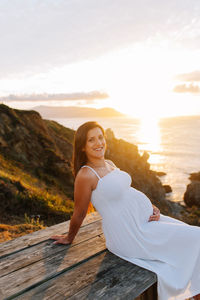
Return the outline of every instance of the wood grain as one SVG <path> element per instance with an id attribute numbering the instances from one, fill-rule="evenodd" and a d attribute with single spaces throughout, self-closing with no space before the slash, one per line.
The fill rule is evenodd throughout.
<path id="1" fill-rule="evenodd" d="M 0 256 L 0 299 L 7 300 L 15 299 L 20 300 L 93 300 L 97 299 L 108 300 L 136 299 L 145 300 L 155 300 L 157 296 L 156 287 L 156 283 L 157 279 L 155 274 L 122 259 L 109 252 L 106 248 L 105 241 L 102 231 L 102 223 L 100 215 L 97 212 L 87 215 L 74 242 L 70 245 L 53 245 L 53 241 L 48 238 L 52 235 L 67 233 L 69 228 L 69 221 L 61 223 L 43 230 L 1 244 Z"/>
<path id="2" fill-rule="evenodd" d="M 36 263 L 30 264 L 22 268 L 8 274 L 0 278 L 0 284 L 1 290 L 4 296 L 8 297 L 26 289 L 33 285 L 43 282 L 65 271 L 69 268 L 73 268 L 77 264 L 86 260 L 90 257 L 106 249 L 105 246 L 105 241 L 103 235 L 95 237 L 74 246 L 58 245 L 53 245 L 58 249 L 58 252 L 45 258 L 38 261 Z"/>
<path id="3" fill-rule="evenodd" d="M 48 239 L 52 235 L 59 234 L 63 234 L 69 231 L 69 224 L 70 220 L 65 222 L 61 223 L 33 233 L 17 238 L 13 240 L 2 243 L 1 242 L 0 253 L 0 257 L 14 253 L 12 252 L 20 251 L 23 249 L 31 246 L 38 243 L 43 242 Z M 94 222 L 98 220 L 101 220 L 101 216 L 96 212 L 93 213 L 89 214 L 88 214 L 84 220 L 82 226 L 86 225 L 86 224 Z"/>
<path id="4" fill-rule="evenodd" d="M 156 275 L 151 272 L 119 258 L 108 251 L 103 253 L 74 268 L 67 271 L 62 274 L 19 296 L 13 299 L 22 300 L 29 300 L 33 299 L 42 300 L 48 300 L 52 299 L 57 300 L 65 299 L 70 300 L 92 300 L 96 299 L 111 300 L 123 299 L 132 300 L 145 291 L 149 287 L 156 282 Z"/>
<path id="5" fill-rule="evenodd" d="M 33 264 L 41 260 L 46 260 L 48 256 L 53 256 L 63 251 L 64 246 L 53 245 L 53 240 L 47 240 L 36 244 L 31 247 L 25 248 L 18 252 L 13 253 L 11 256 L 7 256 L 0 259 L 0 278 L 8 274 L 16 271 L 25 267 Z M 85 226 L 81 227 L 79 232 L 71 247 L 73 247 L 78 244 L 89 239 L 97 236 L 102 234 L 101 220 L 91 223 L 85 225 Z"/>

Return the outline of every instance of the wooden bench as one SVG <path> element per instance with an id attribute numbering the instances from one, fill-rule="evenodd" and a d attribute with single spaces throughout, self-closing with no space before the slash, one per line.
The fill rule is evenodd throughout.
<path id="1" fill-rule="evenodd" d="M 124 299 L 128 300 L 139 299 L 155 300 L 157 298 L 156 287 L 156 283 L 157 279 L 155 274 L 119 258 L 108 251 L 105 246 L 105 242 L 101 226 L 101 218 L 97 212 L 87 215 L 73 244 L 69 245 L 52 245 L 53 241 L 49 239 L 50 235 L 67 233 L 69 226 L 69 221 L 61 223 L 19 238 L 0 244 L 0 299 L 6 300 L 13 299 L 28 300 L 26 299 L 37 300 L 49 299 L 54 300 L 96 299 L 111 300 Z"/>

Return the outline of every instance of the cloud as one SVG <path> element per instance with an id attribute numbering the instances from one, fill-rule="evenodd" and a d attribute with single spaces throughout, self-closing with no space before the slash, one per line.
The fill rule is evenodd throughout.
<path id="1" fill-rule="evenodd" d="M 199 82 L 200 80 L 200 71 L 197 70 L 189 73 L 180 74 L 175 77 L 175 79 L 182 81 L 189 82 Z"/>
<path id="2" fill-rule="evenodd" d="M 193 0 L 188 1 L 172 0 L 165 1 L 155 0 L 143 0 L 139 1 L 127 0 L 104 0 L 98 1 L 88 0 L 64 1 L 66 0 L 54 1 L 15 0 L 11 1 L 2 1 L 0 6 L 1 10 L 0 29 L 1 42 L 0 53 L 0 77 L 5 78 L 12 74 L 45 72 L 57 67 L 76 62 L 95 58 L 113 50 L 128 46 L 128 45 L 149 39 L 160 35 L 164 38 L 170 38 L 180 42 L 184 39 L 189 39 L 184 43 L 192 46 L 192 43 L 197 46 L 199 38 L 199 11 L 200 5 L 199 1 Z"/>
<path id="3" fill-rule="evenodd" d="M 179 93 L 191 93 L 196 94 L 200 93 L 200 87 L 198 85 L 194 85 L 192 82 L 191 84 L 187 85 L 186 84 L 176 85 L 173 90 L 174 92 Z"/>
<path id="4" fill-rule="evenodd" d="M 48 101 L 46 102 L 53 100 L 65 101 L 70 100 L 70 101 L 75 100 L 75 101 L 80 100 L 86 100 L 89 102 L 91 102 L 97 99 L 105 99 L 109 97 L 110 96 L 106 93 L 97 91 L 93 91 L 86 93 L 87 92 L 71 93 L 49 94 L 46 93 L 42 94 L 34 94 L 26 95 L 28 94 L 18 95 L 14 95 L 12 94 L 8 96 L 0 98 L 1 101 L 9 102 L 10 101 L 17 101 L 21 102 L 25 101 Z"/>

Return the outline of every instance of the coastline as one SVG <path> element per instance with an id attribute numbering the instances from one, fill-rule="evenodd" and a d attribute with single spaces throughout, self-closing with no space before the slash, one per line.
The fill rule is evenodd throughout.
<path id="1" fill-rule="evenodd" d="M 174 202 L 178 202 L 184 205 L 183 196 L 187 185 L 190 183 L 189 178 L 190 173 L 199 171 L 199 154 L 200 134 L 198 128 L 200 128 L 200 116 L 180 116 L 178 117 L 166 118 L 159 121 L 153 128 L 148 128 L 148 121 L 141 131 L 141 124 L 139 119 L 126 118 L 122 117 L 108 119 L 102 118 L 92 118 L 101 124 L 106 129 L 111 128 L 117 138 L 125 140 L 138 146 L 138 150 L 141 155 L 146 151 L 148 152 L 150 156 L 148 160 L 151 166 L 151 170 L 159 172 L 166 172 L 165 176 L 159 177 L 163 185 L 170 185 L 172 188 L 172 192 L 166 195 L 167 199 Z M 65 126 L 77 130 L 75 129 L 84 122 L 92 119 L 88 117 L 89 118 L 70 118 L 66 119 L 54 118 L 52 119 Z M 143 135 L 142 139 L 138 136 L 142 133 Z"/>

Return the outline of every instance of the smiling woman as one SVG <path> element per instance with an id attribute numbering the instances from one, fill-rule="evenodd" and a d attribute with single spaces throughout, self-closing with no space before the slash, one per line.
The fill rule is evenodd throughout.
<path id="1" fill-rule="evenodd" d="M 94 159 L 97 158 L 103 157 L 105 152 L 105 139 L 102 130 L 98 127 L 91 129 L 88 133 L 85 146 L 83 147 L 82 151 L 85 151 L 87 154 L 87 158 L 90 157 Z"/>
<path id="2" fill-rule="evenodd" d="M 79 127 L 79 130 L 77 130 L 76 137 L 74 143 L 73 161 L 74 171 L 74 175 L 76 176 L 78 172 L 83 165 L 87 163 L 88 159 L 87 152 L 91 158 L 95 162 L 95 161 L 101 159 L 103 160 L 105 151 L 106 144 L 105 143 L 104 130 L 98 123 L 94 122 L 87 122 Z"/>
<path id="3" fill-rule="evenodd" d="M 118 169 L 112 161 L 109 161 L 104 158 L 105 148 L 105 143 L 104 132 L 101 126 L 95 122 L 86 122 L 77 129 L 75 136 L 75 153 L 74 160 L 76 168 L 75 172 L 74 198 L 75 202 L 73 215 L 70 222 L 69 234 L 50 237 L 55 240 L 54 244 L 68 244 L 72 243 L 80 227 L 87 212 L 88 207 L 90 200 L 102 217 L 102 226 L 108 250 L 125 260 L 126 260 L 156 273 L 158 278 L 158 299 L 161 300 L 177 299 L 182 300 L 200 293 L 200 288 L 199 284 L 200 280 L 200 227 L 190 226 L 183 222 L 161 214 L 158 208 L 153 205 L 148 197 L 143 193 L 131 186 L 131 177 L 128 173 Z M 191 245 L 189 256 L 185 245 L 187 244 Z M 198 295 L 195 299 L 200 299 Z"/>

